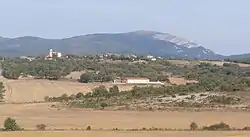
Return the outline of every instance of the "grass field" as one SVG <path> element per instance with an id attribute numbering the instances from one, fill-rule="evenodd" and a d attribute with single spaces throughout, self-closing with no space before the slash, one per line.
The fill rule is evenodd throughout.
<path id="1" fill-rule="evenodd" d="M 99 128 L 108 129 L 118 128 L 121 129 L 129 129 L 133 128 L 140 129 L 144 127 L 147 128 L 155 127 L 160 128 L 167 128 L 188 129 L 191 122 L 195 121 L 198 125 L 202 126 L 209 125 L 221 122 L 227 122 L 230 126 L 238 128 L 242 128 L 250 125 L 250 117 L 249 113 L 243 112 L 165 112 L 157 112 L 125 111 L 104 111 L 76 109 L 64 109 L 58 110 L 55 108 L 50 108 L 51 104 L 5 104 L 0 106 L 0 127 L 4 126 L 3 125 L 4 119 L 8 116 L 15 118 L 20 125 L 26 129 L 35 129 L 37 124 L 43 124 L 47 125 L 50 130 L 55 128 L 62 129 L 78 128 L 79 129 L 83 128 L 84 129 L 89 125 L 94 129 L 101 129 Z"/>
<path id="2" fill-rule="evenodd" d="M 27 102 L 40 101 L 44 101 L 44 97 L 47 96 L 52 96 L 52 97 L 56 96 L 60 96 L 65 93 L 69 95 L 74 94 L 81 92 L 85 93 L 90 91 L 94 88 L 99 86 L 102 85 L 106 86 L 108 88 L 114 85 L 111 83 L 87 83 L 89 84 L 75 82 L 65 81 L 60 81 L 40 80 L 36 80 L 32 79 L 28 80 L 22 79 L 24 80 L 7 80 L 3 78 L 0 79 L 2 82 L 3 80 L 6 90 L 5 98 L 6 102 Z M 118 86 L 120 90 L 128 90 L 132 89 L 133 85 L 120 85 Z"/>
<path id="3" fill-rule="evenodd" d="M 0 133 L 0 137 L 248 137 L 250 136 L 250 132 L 108 132 L 102 131 L 104 132 L 12 132 Z"/>

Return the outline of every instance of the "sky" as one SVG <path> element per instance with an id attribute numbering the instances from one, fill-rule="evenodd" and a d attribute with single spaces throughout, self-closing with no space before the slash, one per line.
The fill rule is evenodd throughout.
<path id="1" fill-rule="evenodd" d="M 217 53 L 227 55 L 231 54 L 250 53 L 250 0 L 0 0 L 0 36 L 3 37 L 35 36 L 46 38 L 62 38 L 94 33 L 109 33 L 128 32 L 138 30 L 148 30 L 169 33 L 186 39 L 195 41 L 205 47 L 211 49 Z"/>

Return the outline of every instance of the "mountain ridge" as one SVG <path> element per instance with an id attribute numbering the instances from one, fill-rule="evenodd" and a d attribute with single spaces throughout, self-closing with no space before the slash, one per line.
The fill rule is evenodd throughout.
<path id="1" fill-rule="evenodd" d="M 209 59 L 222 59 L 231 56 L 225 56 L 217 54 L 211 50 L 206 48 L 201 45 L 189 40 L 184 39 L 177 36 L 166 33 L 151 31 L 141 30 L 136 31 L 123 33 L 94 33 L 90 34 L 82 35 L 59 39 L 50 39 L 38 37 L 31 36 L 27 36 L 12 38 L 6 38 L 0 37 L 0 55 L 9 56 L 37 56 L 46 54 L 50 48 L 54 49 L 60 52 L 67 54 L 75 54 L 79 55 L 88 54 L 96 54 L 102 52 L 132 53 L 140 55 L 146 55 L 151 54 L 155 56 L 179 58 L 186 58 Z"/>

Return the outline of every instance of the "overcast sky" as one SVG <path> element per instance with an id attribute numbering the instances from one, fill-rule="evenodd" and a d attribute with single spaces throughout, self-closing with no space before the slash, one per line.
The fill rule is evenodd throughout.
<path id="1" fill-rule="evenodd" d="M 151 30 L 168 33 L 191 40 L 193 40 L 207 48 L 213 49 L 216 53 L 227 54 L 250 53 L 250 0 L 0 0 L 0 36 L 5 37 L 32 36 L 38 36 L 46 38 L 62 38 L 91 33 L 106 32 L 112 33 L 117 32 L 127 32 L 137 30 Z"/>

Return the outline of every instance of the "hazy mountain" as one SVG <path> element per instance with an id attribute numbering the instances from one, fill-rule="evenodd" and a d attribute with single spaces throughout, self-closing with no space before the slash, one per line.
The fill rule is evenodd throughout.
<path id="1" fill-rule="evenodd" d="M 4 38 L 0 37 L 0 56 L 25 56 L 29 55 L 34 56 L 47 54 L 49 48 L 51 48 L 60 52 L 64 54 L 76 54 L 80 55 L 89 54 L 94 54 L 104 52 L 131 53 L 142 55 L 146 55 L 151 54 L 156 56 L 169 57 L 191 58 L 208 59 L 217 59 L 224 58 L 223 56 L 215 54 L 214 52 L 196 43 L 170 34 L 150 31 L 137 31 L 133 32 L 126 33 L 106 34 L 92 34 L 79 36 L 63 39 L 47 39 L 36 37 L 27 36 L 10 39 L 11 38 Z"/>
<path id="2" fill-rule="evenodd" d="M 245 59 L 250 59 L 250 53 L 244 53 L 246 54 L 233 55 L 227 56 L 227 58 L 232 59 L 238 60 Z"/>

